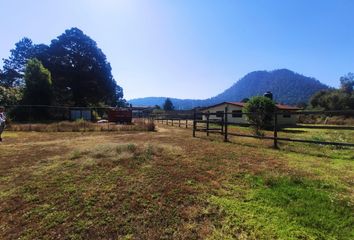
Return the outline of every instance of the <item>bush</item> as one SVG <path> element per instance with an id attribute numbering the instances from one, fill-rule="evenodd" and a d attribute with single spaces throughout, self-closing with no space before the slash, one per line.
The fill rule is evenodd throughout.
<path id="1" fill-rule="evenodd" d="M 141 129 L 141 131 L 155 131 L 155 123 L 152 121 L 145 122 L 145 120 L 143 119 L 135 119 L 133 123 L 134 123 L 135 128 Z"/>
<path id="2" fill-rule="evenodd" d="M 151 121 L 149 121 L 146 125 L 147 131 L 155 131 L 155 123 Z"/>
<path id="3" fill-rule="evenodd" d="M 249 121 L 252 125 L 255 131 L 256 135 L 262 136 L 263 134 L 260 130 L 270 126 L 272 125 L 272 120 L 275 109 L 275 103 L 270 99 L 266 97 L 262 96 L 258 96 L 251 98 L 246 104 L 242 111 L 248 115 L 246 115 Z"/>

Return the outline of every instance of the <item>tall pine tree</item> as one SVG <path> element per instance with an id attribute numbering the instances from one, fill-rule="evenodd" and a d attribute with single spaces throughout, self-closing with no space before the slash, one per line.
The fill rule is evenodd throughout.
<path id="1" fill-rule="evenodd" d="M 61 35 L 56 39 L 52 41 L 48 51 L 49 57 L 48 65 L 53 77 L 53 84 L 56 91 L 59 103 L 69 103 L 79 106 L 84 106 L 100 104 L 115 105 L 118 99 L 123 97 L 122 90 L 116 83 L 111 72 L 111 66 L 102 50 L 98 48 L 96 42 L 86 35 L 79 28 L 71 28 Z"/>

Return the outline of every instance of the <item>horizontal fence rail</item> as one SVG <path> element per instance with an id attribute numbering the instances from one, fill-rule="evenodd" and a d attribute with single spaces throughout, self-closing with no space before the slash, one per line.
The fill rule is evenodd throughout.
<path id="1" fill-rule="evenodd" d="M 354 143 L 350 142 L 323 141 L 308 139 L 299 139 L 295 137 L 288 137 L 278 136 L 279 131 L 281 134 L 283 126 L 279 121 L 279 116 L 286 115 L 296 118 L 304 116 L 316 116 L 321 115 L 320 118 L 339 116 L 354 117 L 354 110 L 315 111 L 289 111 L 279 110 L 269 116 L 272 120 L 271 128 L 272 132 L 272 136 L 263 136 L 247 134 L 240 132 L 229 131 L 231 126 L 242 126 L 255 127 L 247 119 L 251 116 L 257 116 L 257 113 L 244 112 L 240 111 L 234 112 L 227 107 L 220 111 L 214 112 L 203 110 L 205 111 L 174 111 L 161 113 L 141 112 L 136 117 L 133 112 L 132 118 L 141 117 L 163 124 L 180 127 L 181 128 L 191 129 L 194 138 L 197 132 L 204 132 L 208 136 L 212 134 L 222 135 L 225 142 L 229 141 L 229 136 L 255 138 L 269 140 L 273 140 L 273 146 L 278 148 L 278 142 L 294 142 L 314 144 L 353 147 Z M 12 119 L 16 122 L 29 123 L 29 129 L 33 129 L 31 123 L 57 124 L 57 130 L 62 126 L 57 122 L 71 120 L 71 110 L 84 110 L 89 109 L 91 112 L 89 121 L 95 119 L 107 119 L 107 111 L 112 108 L 99 106 L 82 107 L 43 105 L 13 105 L 5 107 L 9 117 L 16 116 L 20 120 Z M 294 126 L 290 128 L 300 129 L 302 128 L 313 129 L 354 130 L 354 126 L 331 126 L 320 124 L 308 125 L 310 124 L 297 124 Z M 105 121 L 106 126 L 102 123 L 95 127 L 109 131 L 114 130 L 114 126 Z M 84 122 L 75 127 L 84 130 L 93 128 L 92 124 Z M 243 119 L 243 121 L 238 123 L 233 121 L 234 115 L 237 115 L 239 119 Z M 36 120 L 36 115 L 40 117 L 40 121 Z M 45 117 L 46 121 L 41 120 Z"/>
<path id="2" fill-rule="evenodd" d="M 243 137 L 260 139 L 273 140 L 273 147 L 278 148 L 278 141 L 290 142 L 294 142 L 314 144 L 339 146 L 354 147 L 354 143 L 327 141 L 323 141 L 293 138 L 289 137 L 279 137 L 278 133 L 283 125 L 279 125 L 278 118 L 279 115 L 288 115 L 292 116 L 309 115 L 341 116 L 354 116 L 354 110 L 317 111 L 276 111 L 272 116 L 273 136 L 262 136 L 231 132 L 229 130 L 229 126 L 248 126 L 252 127 L 252 123 L 237 123 L 228 121 L 231 115 L 236 113 L 231 111 L 226 107 L 223 111 L 213 112 L 200 112 L 194 111 L 192 116 L 188 115 L 183 116 L 179 115 L 162 115 L 158 117 L 156 116 L 152 117 L 158 122 L 173 126 L 182 126 L 179 122 L 183 120 L 186 121 L 186 116 L 192 124 L 185 124 L 186 128 L 192 127 L 193 137 L 195 137 L 197 132 L 205 132 L 209 137 L 209 134 L 216 134 L 223 135 L 225 142 L 229 141 L 229 136 Z M 337 126 L 315 125 L 295 125 L 290 128 L 302 128 L 325 129 L 331 129 L 354 130 L 354 126 Z M 241 117 L 246 116 L 257 115 L 256 113 L 242 112 L 237 112 Z M 210 118 L 211 116 L 216 117 L 217 115 L 218 119 Z M 203 126 L 199 126 L 199 124 L 203 124 Z"/>

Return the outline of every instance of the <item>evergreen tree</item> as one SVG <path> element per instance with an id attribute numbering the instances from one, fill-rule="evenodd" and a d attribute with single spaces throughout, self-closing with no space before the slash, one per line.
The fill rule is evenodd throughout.
<path id="1" fill-rule="evenodd" d="M 172 101 L 168 98 L 167 98 L 164 103 L 163 105 L 163 109 L 166 111 L 170 111 L 174 110 L 174 107 Z"/>
<path id="2" fill-rule="evenodd" d="M 26 66 L 27 62 L 30 58 L 34 57 L 34 46 L 31 39 L 25 37 L 15 44 L 15 48 L 10 51 L 11 55 L 8 59 L 4 59 L 3 74 L 4 76 L 1 82 L 1 85 L 8 87 L 16 86 L 24 84 L 24 73 Z"/>
<path id="3" fill-rule="evenodd" d="M 51 73 L 53 85 L 54 100 L 57 105 L 81 105 L 79 106 L 98 105 L 125 106 L 126 102 L 123 98 L 123 89 L 117 85 L 112 75 L 110 65 L 101 49 L 98 48 L 96 42 L 86 35 L 79 28 L 71 28 L 55 39 L 51 42 L 50 46 L 43 44 L 33 44 L 29 38 L 24 38 L 15 44 L 15 48 L 11 50 L 11 54 L 9 58 L 4 60 L 3 72 L 0 75 L 0 85 L 6 87 L 25 86 L 25 80 L 24 78 L 26 66 L 28 60 L 34 58 L 38 59 Z"/>
<path id="4" fill-rule="evenodd" d="M 53 78 L 53 84 L 55 88 L 58 101 L 63 104 L 69 102 L 75 105 L 80 106 L 94 105 L 99 104 L 116 105 L 119 100 L 123 98 L 123 93 L 122 88 L 117 85 L 112 75 L 110 65 L 101 49 L 98 48 L 96 42 L 86 35 L 79 28 L 71 28 L 51 42 L 48 53 L 49 55 L 48 67 L 52 74 Z"/>

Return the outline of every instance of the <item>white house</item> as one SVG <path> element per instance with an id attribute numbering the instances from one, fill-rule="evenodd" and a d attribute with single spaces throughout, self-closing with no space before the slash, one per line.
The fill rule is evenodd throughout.
<path id="1" fill-rule="evenodd" d="M 223 116 L 226 107 L 228 107 L 228 112 L 233 113 L 228 115 L 228 122 L 232 123 L 241 124 L 248 124 L 247 116 L 244 114 L 242 114 L 242 109 L 246 103 L 242 102 L 223 102 L 206 108 L 201 112 L 206 113 L 208 112 L 213 113 L 217 113 L 209 116 L 209 120 L 221 120 Z M 296 111 L 301 110 L 301 108 L 280 104 L 276 104 L 277 110 L 284 113 L 279 115 L 277 119 L 279 125 L 295 125 L 297 121 L 297 115 L 287 114 Z M 203 115 L 203 120 L 207 119 L 206 115 Z"/>

